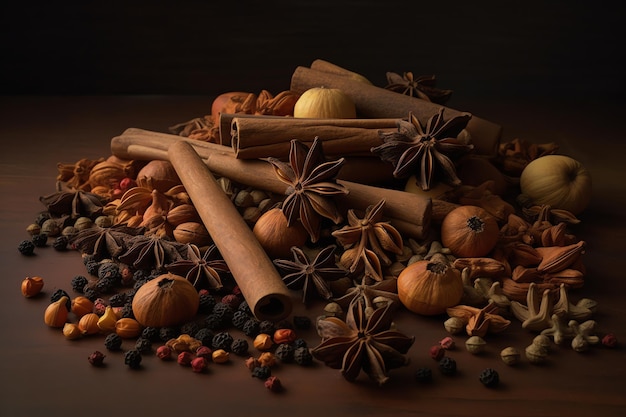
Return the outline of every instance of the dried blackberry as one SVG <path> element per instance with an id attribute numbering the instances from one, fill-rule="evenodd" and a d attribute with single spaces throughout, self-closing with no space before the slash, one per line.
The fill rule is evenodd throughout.
<path id="1" fill-rule="evenodd" d="M 26 256 L 30 256 L 34 254 L 35 246 L 35 244 L 30 240 L 23 240 L 18 246 L 18 250 L 21 254 Z"/>
<path id="2" fill-rule="evenodd" d="M 127 301 L 127 294 L 122 292 L 122 293 L 113 294 L 109 299 L 109 304 L 113 307 L 122 307 Z"/>
<path id="3" fill-rule="evenodd" d="M 79 293 L 83 293 L 85 287 L 88 283 L 88 279 L 84 276 L 80 275 L 76 275 L 78 276 L 73 277 L 71 281 L 71 285 L 73 290 Z"/>
<path id="4" fill-rule="evenodd" d="M 215 304 L 212 310 L 212 314 L 217 316 L 220 320 L 223 326 L 226 326 L 230 324 L 233 316 L 234 315 L 234 311 L 231 306 L 220 301 Z"/>
<path id="5" fill-rule="evenodd" d="M 212 348 L 215 350 L 220 349 L 224 350 L 228 352 L 231 350 L 231 346 L 233 342 L 233 337 L 228 331 L 223 331 L 216 334 L 215 335 L 212 340 Z"/>
<path id="6" fill-rule="evenodd" d="M 91 260 L 85 264 L 86 268 L 88 274 L 97 277 L 98 275 L 98 270 L 100 266 L 99 262 L 95 261 L 96 260 Z"/>
<path id="7" fill-rule="evenodd" d="M 191 336 L 195 334 L 200 329 L 200 325 L 197 322 L 193 321 L 189 321 L 191 322 L 184 323 L 180 328 L 181 335 L 182 334 L 186 334 Z"/>
<path id="8" fill-rule="evenodd" d="M 97 274 L 98 278 L 101 279 L 109 278 L 115 281 L 121 282 L 121 271 L 118 264 L 114 262 L 109 261 L 105 261 L 100 263 Z"/>
<path id="9" fill-rule="evenodd" d="M 31 239 L 35 247 L 45 247 L 47 244 L 48 239 L 48 235 L 45 233 L 38 233 L 40 234 L 33 235 Z"/>
<path id="10" fill-rule="evenodd" d="M 238 310 L 233 313 L 233 316 L 231 320 L 232 325 L 236 327 L 237 329 L 242 330 L 246 322 L 250 319 L 250 314 L 249 316 L 246 312 L 239 310 Z"/>
<path id="11" fill-rule="evenodd" d="M 139 337 L 136 341 L 135 345 L 135 349 L 139 351 L 141 353 L 147 353 L 151 351 L 152 349 L 152 343 L 150 339 L 142 337 Z"/>
<path id="12" fill-rule="evenodd" d="M 145 338 L 152 341 L 156 341 L 160 340 L 159 333 L 159 328 L 150 326 L 143 328 L 141 335 L 141 337 Z"/>
<path id="13" fill-rule="evenodd" d="M 271 321 L 267 320 L 264 320 L 259 322 L 259 332 L 271 335 L 275 332 L 276 328 L 275 324 Z"/>
<path id="14" fill-rule="evenodd" d="M 207 292 L 204 292 L 199 295 L 199 313 L 204 314 L 211 313 L 216 303 L 215 297 L 211 294 Z"/>
<path id="15" fill-rule="evenodd" d="M 230 351 L 235 354 L 239 356 L 243 356 L 247 354 L 248 353 L 249 345 L 247 341 L 247 340 L 239 338 L 233 340 L 230 347 Z"/>
<path id="16" fill-rule="evenodd" d="M 299 347 L 294 350 L 294 360 L 298 365 L 305 366 L 310 366 L 313 362 L 313 357 L 308 347 Z"/>
<path id="17" fill-rule="evenodd" d="M 311 328 L 312 323 L 310 318 L 306 316 L 294 316 L 293 319 L 293 323 L 296 329 L 303 330 L 307 330 Z"/>
<path id="18" fill-rule="evenodd" d="M 52 245 L 55 250 L 60 251 L 64 251 L 68 249 L 68 245 L 69 241 L 68 237 L 66 236 L 61 235 L 61 236 L 56 237 Z"/>
<path id="19" fill-rule="evenodd" d="M 307 347 L 308 347 L 308 345 L 305 339 L 301 338 L 297 338 L 293 343 L 294 348 Z"/>
<path id="20" fill-rule="evenodd" d="M 107 349 L 111 351 L 116 351 L 120 349 L 121 349 L 122 344 L 123 340 L 120 336 L 115 333 L 111 333 L 105 337 L 104 344 Z"/>
<path id="21" fill-rule="evenodd" d="M 288 363 L 293 362 L 295 349 L 291 344 L 286 343 L 282 343 L 277 346 L 274 354 L 280 361 Z"/>
<path id="22" fill-rule="evenodd" d="M 260 328 L 258 320 L 252 318 L 248 320 L 247 320 L 243 327 L 242 331 L 243 331 L 246 336 L 251 337 L 256 337 L 260 332 Z"/>
<path id="23" fill-rule="evenodd" d="M 66 302 L 66 306 L 69 312 L 70 310 L 71 312 L 71 299 L 72 299 L 66 291 L 62 289 L 58 289 L 51 295 L 50 300 L 51 304 L 52 303 L 57 301 L 63 297 L 63 296 L 67 297 L 68 301 Z"/>
<path id="24" fill-rule="evenodd" d="M 171 339 L 176 338 L 180 335 L 179 329 L 176 327 L 161 327 L 159 331 L 159 337 L 162 341 L 166 342 Z"/>
<path id="25" fill-rule="evenodd" d="M 194 334 L 194 338 L 202 343 L 203 346 L 210 347 L 212 346 L 212 341 L 215 334 L 211 329 L 207 328 L 201 328 Z"/>
<path id="26" fill-rule="evenodd" d="M 125 351 L 124 359 L 125 365 L 129 366 L 132 369 L 139 369 L 142 360 L 142 356 L 140 352 L 138 350 L 134 349 L 135 350 L 130 350 L 126 352 Z"/>
<path id="27" fill-rule="evenodd" d="M 421 367 L 416 370 L 414 376 L 416 381 L 419 382 L 431 382 L 432 380 L 432 371 L 430 368 L 426 367 Z"/>
<path id="28" fill-rule="evenodd" d="M 499 375 L 497 371 L 491 368 L 485 368 L 481 373 L 479 377 L 480 382 L 487 387 L 493 388 L 499 384 Z"/>
<path id="29" fill-rule="evenodd" d="M 449 357 L 443 357 L 439 362 L 439 368 L 442 374 L 449 376 L 456 374 L 457 369 L 457 365 L 455 360 L 453 358 Z"/>
<path id="30" fill-rule="evenodd" d="M 265 380 L 271 376 L 271 369 L 269 366 L 265 366 L 261 365 L 256 367 L 252 370 L 252 376 L 260 379 Z"/>

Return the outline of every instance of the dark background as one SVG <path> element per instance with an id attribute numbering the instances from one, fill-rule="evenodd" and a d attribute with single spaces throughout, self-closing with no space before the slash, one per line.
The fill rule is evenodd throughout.
<path id="1" fill-rule="evenodd" d="M 274 94 L 289 87 L 290 76 L 298 65 L 308 66 L 314 59 L 321 58 L 363 74 L 377 85 L 385 84 L 385 71 L 436 74 L 439 86 L 466 96 L 573 97 L 619 101 L 625 92 L 624 74 L 625 36 L 623 2 L 566 0 L 550 1 L 374 1 L 299 1 L 213 2 L 188 0 L 175 2 L 129 1 L 50 3 L 24 2 L 0 6 L 1 56 L 2 61 L 0 95 L 27 94 L 192 94 L 211 95 L 231 90 L 258 91 L 265 88 Z"/>

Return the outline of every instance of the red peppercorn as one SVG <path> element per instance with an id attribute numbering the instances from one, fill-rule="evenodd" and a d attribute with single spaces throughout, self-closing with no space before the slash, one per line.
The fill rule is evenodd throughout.
<path id="1" fill-rule="evenodd" d="M 208 363 L 208 361 L 203 357 L 195 357 L 191 362 L 191 367 L 194 372 L 199 373 L 204 372 L 207 367 Z"/>
<path id="2" fill-rule="evenodd" d="M 89 354 L 88 361 L 94 366 L 102 366 L 105 356 L 102 352 L 98 351 L 94 351 L 90 356 Z"/>
<path id="3" fill-rule="evenodd" d="M 206 346 L 201 346 L 196 350 L 195 355 L 198 357 L 202 357 L 206 359 L 211 359 L 212 357 L 212 349 Z"/>
<path id="4" fill-rule="evenodd" d="M 441 340 L 439 343 L 442 348 L 446 350 L 450 350 L 454 348 L 455 347 L 455 343 L 453 339 L 452 338 L 448 336 Z"/>
<path id="5" fill-rule="evenodd" d="M 194 355 L 187 351 L 183 351 L 185 352 L 182 352 L 178 355 L 177 360 L 178 364 L 182 366 L 190 366 L 193 359 L 194 359 Z"/>
<path id="6" fill-rule="evenodd" d="M 172 350 L 169 346 L 163 345 L 158 347 L 156 351 L 156 355 L 159 359 L 164 360 L 171 360 L 172 358 Z"/>
<path id="7" fill-rule="evenodd" d="M 270 376 L 265 380 L 264 385 L 266 388 L 273 392 L 277 392 L 282 391 L 282 384 L 278 377 L 274 376 Z"/>
<path id="8" fill-rule="evenodd" d="M 616 337 L 613 333 L 607 333 L 602 339 L 602 345 L 609 348 L 614 348 L 618 345 L 618 341 Z"/>
<path id="9" fill-rule="evenodd" d="M 431 357 L 431 358 L 437 361 L 441 360 L 445 355 L 445 349 L 440 345 L 434 345 L 430 348 L 429 353 Z"/>

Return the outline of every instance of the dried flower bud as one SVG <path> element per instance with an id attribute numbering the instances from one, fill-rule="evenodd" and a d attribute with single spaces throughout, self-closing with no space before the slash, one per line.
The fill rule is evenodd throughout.
<path id="1" fill-rule="evenodd" d="M 102 352 L 98 351 L 94 351 L 91 355 L 88 356 L 88 361 L 94 366 L 102 366 L 105 356 Z"/>
<path id="2" fill-rule="evenodd" d="M 205 371 L 208 365 L 208 361 L 203 357 L 195 357 L 191 362 L 191 367 L 193 371 L 193 372 L 200 373 Z"/>
<path id="3" fill-rule="evenodd" d="M 273 341 L 271 336 L 262 332 L 255 337 L 253 344 L 253 346 L 257 349 L 261 351 L 266 351 L 270 349 L 273 345 Z"/>
<path id="4" fill-rule="evenodd" d="M 192 361 L 194 358 L 193 354 L 187 351 L 185 351 L 178 354 L 177 359 L 178 364 L 182 366 L 190 366 Z"/>
<path id="5" fill-rule="evenodd" d="M 165 345 L 163 345 L 158 347 L 156 351 L 156 355 L 159 359 L 164 360 L 171 360 L 172 358 L 172 349 Z"/>
<path id="6" fill-rule="evenodd" d="M 279 344 L 286 343 L 290 343 L 296 340 L 296 334 L 294 330 L 286 328 L 275 330 L 273 338 L 274 343 Z"/>

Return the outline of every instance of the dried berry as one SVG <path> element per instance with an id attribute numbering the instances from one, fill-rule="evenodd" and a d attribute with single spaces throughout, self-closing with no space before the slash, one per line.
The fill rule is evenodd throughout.
<path id="1" fill-rule="evenodd" d="M 123 340 L 120 336 L 115 333 L 108 334 L 105 338 L 104 344 L 107 349 L 111 351 L 116 351 L 120 349 L 121 349 L 122 344 Z"/>
<path id="2" fill-rule="evenodd" d="M 447 336 L 440 341 L 439 344 L 442 348 L 447 350 L 451 350 L 455 348 L 455 343 L 453 339 L 451 337 Z"/>
<path id="3" fill-rule="evenodd" d="M 607 333 L 609 334 L 604 335 L 602 339 L 601 340 L 602 345 L 609 348 L 613 348 L 617 347 L 618 343 L 617 337 L 612 333 Z"/>
<path id="4" fill-rule="evenodd" d="M 276 328 L 275 324 L 272 321 L 268 320 L 264 320 L 259 322 L 259 332 L 271 335 L 275 332 Z"/>
<path id="5" fill-rule="evenodd" d="M 308 344 L 305 339 L 301 338 L 297 338 L 293 343 L 294 348 L 296 349 L 302 347 L 308 347 Z"/>
<path id="6" fill-rule="evenodd" d="M 247 340 L 239 338 L 235 339 L 234 339 L 230 347 L 230 351 L 235 354 L 239 356 L 242 356 L 247 354 L 248 353 L 249 345 L 247 341 Z"/>
<path id="7" fill-rule="evenodd" d="M 256 337 L 260 332 L 260 328 L 258 320 L 252 318 L 245 322 L 243 329 L 242 330 L 246 336 L 251 337 Z"/>
<path id="8" fill-rule="evenodd" d="M 30 240 L 23 240 L 18 246 L 18 250 L 21 254 L 26 256 L 30 256 L 34 254 L 35 246 L 35 244 Z"/>
<path id="9" fill-rule="evenodd" d="M 111 278 L 115 281 L 120 282 L 121 280 L 121 272 L 118 264 L 114 262 L 110 261 L 104 261 L 100 263 L 97 273 L 97 277 L 100 279 Z"/>
<path id="10" fill-rule="evenodd" d="M 159 331 L 159 337 L 162 341 L 166 342 L 171 339 L 178 337 L 180 333 L 177 327 L 161 327 Z"/>
<path id="11" fill-rule="evenodd" d="M 141 353 L 137 350 L 130 350 L 126 352 L 125 351 L 124 359 L 125 365 L 132 369 L 139 369 L 141 365 L 142 357 Z"/>
<path id="12" fill-rule="evenodd" d="M 212 358 L 212 349 L 207 346 L 201 346 L 195 351 L 195 355 L 199 357 L 203 357 L 208 360 Z"/>
<path id="13" fill-rule="evenodd" d="M 79 293 L 83 293 L 84 291 L 85 286 L 88 284 L 88 280 L 85 276 L 81 275 L 76 275 L 78 276 L 73 277 L 71 281 L 71 286 L 74 291 Z"/>
<path id="14" fill-rule="evenodd" d="M 83 291 L 83 295 L 87 298 L 93 302 L 98 298 L 100 294 L 99 293 L 97 289 L 93 286 L 86 286 Z"/>
<path id="15" fill-rule="evenodd" d="M 199 313 L 204 314 L 211 313 L 216 303 L 215 297 L 208 292 L 203 292 L 199 294 Z"/>
<path id="16" fill-rule="evenodd" d="M 238 309 L 238 310 L 243 312 L 251 316 L 253 315 L 252 311 L 247 301 L 245 299 L 239 304 Z"/>
<path id="17" fill-rule="evenodd" d="M 436 361 L 440 361 L 445 355 L 445 349 L 440 345 L 433 345 L 429 350 L 430 357 Z"/>
<path id="18" fill-rule="evenodd" d="M 216 333 L 212 340 L 212 348 L 215 350 L 221 349 L 226 351 L 230 351 L 233 340 L 233 336 L 227 331 Z"/>
<path id="19" fill-rule="evenodd" d="M 121 307 L 125 305 L 127 301 L 127 294 L 122 292 L 122 293 L 113 294 L 109 299 L 109 304 L 113 307 Z"/>
<path id="20" fill-rule="evenodd" d="M 281 382 L 279 378 L 275 376 L 270 376 L 265 380 L 264 385 L 266 388 L 273 392 L 279 392 L 283 390 L 283 387 Z"/>
<path id="21" fill-rule="evenodd" d="M 182 334 L 193 335 L 198 332 L 199 329 L 200 331 L 200 326 L 198 323 L 194 321 L 189 321 L 191 322 L 184 323 L 180 328 L 181 335 Z"/>
<path id="22" fill-rule="evenodd" d="M 234 294 L 227 294 L 221 298 L 220 302 L 228 305 L 231 309 L 236 310 L 239 306 L 242 301 L 242 297 L 240 295 Z"/>
<path id="23" fill-rule="evenodd" d="M 274 353 L 275 355 L 280 361 L 288 363 L 294 361 L 294 354 L 295 348 L 291 344 L 283 343 L 278 345 Z"/>
<path id="24" fill-rule="evenodd" d="M 310 366 L 313 362 L 313 357 L 308 347 L 297 347 L 294 352 L 294 360 L 298 365 L 305 366 Z"/>
<path id="25" fill-rule="evenodd" d="M 172 350 L 169 346 L 163 345 L 162 345 L 157 348 L 156 352 L 156 356 L 160 359 L 165 361 L 167 360 L 171 360 L 172 358 Z"/>
<path id="26" fill-rule="evenodd" d="M 305 316 L 294 316 L 293 319 L 293 323 L 296 329 L 306 330 L 310 328 L 312 324 L 311 320 L 309 317 Z"/>
<path id="27" fill-rule="evenodd" d="M 97 277 L 98 271 L 100 265 L 99 262 L 98 262 L 94 260 L 90 260 L 85 264 L 87 272 L 90 275 Z"/>
<path id="28" fill-rule="evenodd" d="M 98 351 L 94 351 L 91 355 L 88 356 L 88 361 L 94 366 L 102 366 L 104 361 L 105 356 L 102 352 Z"/>
<path id="29" fill-rule="evenodd" d="M 432 380 L 432 372 L 431 368 L 425 367 L 421 367 L 416 370 L 414 376 L 416 381 L 422 383 L 431 382 Z"/>
<path id="30" fill-rule="evenodd" d="M 265 366 L 262 365 L 255 367 L 252 372 L 252 377 L 253 377 L 265 380 L 271 376 L 271 370 L 269 366 Z"/>
<path id="31" fill-rule="evenodd" d="M 479 377 L 480 382 L 484 385 L 488 387 L 496 387 L 499 383 L 499 375 L 497 371 L 491 368 L 485 368 L 481 373 Z"/>
<path id="32" fill-rule="evenodd" d="M 135 349 L 139 351 L 141 353 L 147 353 L 151 351 L 152 347 L 152 343 L 150 339 L 142 337 L 139 337 L 136 341 L 135 345 Z"/>
<path id="33" fill-rule="evenodd" d="M 456 362 L 453 358 L 449 357 L 443 357 L 439 362 L 439 368 L 442 374 L 449 376 L 455 375 L 457 370 L 457 366 Z"/>
<path id="34" fill-rule="evenodd" d="M 234 310 L 228 304 L 221 302 L 217 302 L 213 308 L 211 314 L 216 316 L 221 324 L 221 326 L 228 326 L 231 322 L 234 312 Z"/>
<path id="35" fill-rule="evenodd" d="M 52 294 L 50 298 L 50 302 L 52 303 L 60 299 L 65 296 L 66 298 L 67 296 L 66 308 L 67 306 L 68 311 L 71 311 L 71 299 L 72 299 L 66 291 L 62 289 L 58 289 Z"/>
<path id="36" fill-rule="evenodd" d="M 55 250 L 59 251 L 63 251 L 67 250 L 69 241 L 68 237 L 66 236 L 61 235 L 61 236 L 56 237 L 52 245 Z"/>
<path id="37" fill-rule="evenodd" d="M 201 328 L 195 333 L 194 338 L 202 343 L 203 346 L 210 347 L 212 346 L 212 340 L 215 335 L 213 331 L 211 329 L 207 328 Z"/>
<path id="38" fill-rule="evenodd" d="M 249 315 L 245 312 L 241 310 L 236 310 L 233 314 L 233 316 L 231 322 L 233 326 L 240 330 L 243 330 L 245 323 L 250 319 L 250 315 Z"/>
<path id="39" fill-rule="evenodd" d="M 208 362 L 206 358 L 202 357 L 195 357 L 191 362 L 191 367 L 193 371 L 197 373 L 201 373 L 205 371 L 208 365 Z"/>
<path id="40" fill-rule="evenodd" d="M 182 351 L 184 352 L 179 353 L 177 357 L 177 363 L 182 366 L 190 366 L 193 359 L 194 359 L 194 355 L 191 353 L 187 351 Z"/>
<path id="41" fill-rule="evenodd" d="M 31 239 L 35 247 L 39 247 L 39 248 L 47 246 L 48 236 L 46 233 L 40 233 L 38 234 L 33 235 Z"/>

